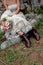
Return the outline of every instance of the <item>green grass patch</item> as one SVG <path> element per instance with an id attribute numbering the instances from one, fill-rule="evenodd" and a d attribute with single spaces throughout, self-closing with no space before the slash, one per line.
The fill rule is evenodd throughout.
<path id="1" fill-rule="evenodd" d="M 41 7 L 37 7 L 33 9 L 33 12 L 39 14 L 43 14 L 43 5 L 39 6 Z"/>
<path id="2" fill-rule="evenodd" d="M 43 35 L 43 29 L 39 29 L 38 31 L 41 36 Z"/>
<path id="3" fill-rule="evenodd" d="M 40 18 L 37 22 L 35 26 L 38 30 L 39 29 L 43 27 L 43 18 Z"/>
<path id="4" fill-rule="evenodd" d="M 35 27 L 38 31 L 40 35 L 43 35 L 43 18 L 40 18 L 37 22 L 35 26 Z"/>
<path id="5" fill-rule="evenodd" d="M 31 61 L 29 65 L 41 65 L 43 64 L 33 61 Z"/>
<path id="6" fill-rule="evenodd" d="M 6 52 L 6 57 L 9 62 L 13 61 L 14 59 L 14 54 L 13 56 L 12 52 Z"/>
<path id="7" fill-rule="evenodd" d="M 23 52 L 18 48 L 15 49 L 15 50 L 11 48 L 10 50 L 6 51 L 5 56 L 6 54 L 6 58 L 8 62 L 11 62 L 17 59 L 19 59 L 20 63 L 23 63 L 27 58 L 26 54 Z"/>
<path id="8" fill-rule="evenodd" d="M 4 31 L 0 29 L 0 40 L 1 40 L 4 34 Z"/>

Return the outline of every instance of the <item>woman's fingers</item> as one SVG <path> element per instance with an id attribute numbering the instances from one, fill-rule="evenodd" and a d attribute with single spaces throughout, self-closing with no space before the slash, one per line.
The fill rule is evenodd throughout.
<path id="1" fill-rule="evenodd" d="M 19 7 L 16 11 L 16 15 L 17 14 L 20 12 L 20 8 Z"/>

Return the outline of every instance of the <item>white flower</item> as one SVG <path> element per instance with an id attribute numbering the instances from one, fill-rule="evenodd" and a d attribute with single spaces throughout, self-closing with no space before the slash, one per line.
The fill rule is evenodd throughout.
<path id="1" fill-rule="evenodd" d="M 10 23 L 9 22 L 5 22 L 5 26 L 9 26 Z"/>

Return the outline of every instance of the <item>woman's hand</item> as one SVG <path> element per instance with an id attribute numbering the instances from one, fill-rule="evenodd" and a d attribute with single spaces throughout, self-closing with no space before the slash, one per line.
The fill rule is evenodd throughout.
<path id="1" fill-rule="evenodd" d="M 20 11 L 20 0 L 17 0 L 17 8 L 16 13 L 17 15 Z"/>
<path id="2" fill-rule="evenodd" d="M 18 35 L 23 35 L 25 33 L 21 31 L 20 32 L 19 30 Z"/>
<path id="3" fill-rule="evenodd" d="M 20 8 L 18 7 L 16 11 L 16 15 L 17 14 L 20 12 Z"/>

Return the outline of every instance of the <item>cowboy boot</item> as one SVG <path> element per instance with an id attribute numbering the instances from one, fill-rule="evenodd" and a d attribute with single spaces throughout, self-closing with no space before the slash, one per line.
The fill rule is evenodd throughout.
<path id="1" fill-rule="evenodd" d="M 41 40 L 40 39 L 40 36 L 36 29 L 33 29 L 31 30 L 32 34 L 37 41 Z"/>
<path id="2" fill-rule="evenodd" d="M 30 41 L 24 33 L 21 37 L 21 39 L 22 37 L 25 42 L 26 47 L 30 48 L 31 44 L 30 46 Z"/>

